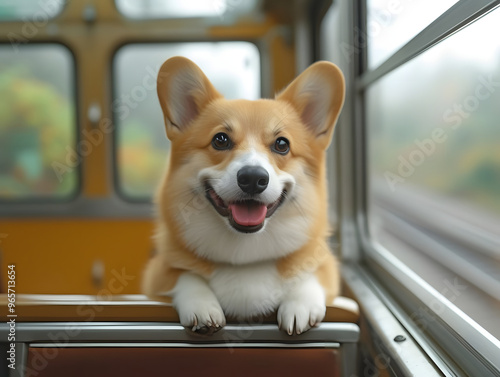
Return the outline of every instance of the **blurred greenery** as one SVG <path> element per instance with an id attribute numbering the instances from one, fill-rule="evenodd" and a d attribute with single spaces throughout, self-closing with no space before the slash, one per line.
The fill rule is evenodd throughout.
<path id="1" fill-rule="evenodd" d="M 25 20 L 35 18 L 37 15 L 39 20 L 41 16 L 50 18 L 56 16 L 61 11 L 65 4 L 65 0 L 2 0 L 0 3 L 0 20 Z"/>
<path id="2" fill-rule="evenodd" d="M 389 171 L 397 175 L 401 157 L 409 161 L 411 153 L 420 149 L 414 140 L 432 139 L 432 134 L 435 129 L 442 128 L 447 139 L 441 143 L 435 143 L 435 150 L 427 155 L 421 164 L 415 166 L 414 172 L 409 177 L 401 177 L 406 181 L 394 184 L 395 190 L 407 184 L 473 204 L 487 211 L 500 214 L 500 129 L 499 125 L 500 113 L 500 88 L 490 93 L 482 83 L 490 77 L 490 71 L 480 67 L 455 60 L 443 58 L 433 67 L 422 65 L 417 58 L 375 85 L 368 93 L 369 155 L 371 172 L 385 180 L 384 174 Z M 483 86 L 480 93 L 490 95 L 485 99 L 477 99 L 477 106 L 472 106 L 473 111 L 466 111 L 474 102 L 478 86 Z M 447 121 L 443 118 L 447 110 L 450 115 L 457 116 L 454 121 Z M 455 105 L 462 106 L 463 116 L 455 111 Z M 500 72 L 500 61 L 497 61 L 493 72 Z M 494 80 L 500 80 L 500 76 L 493 75 Z M 452 127 L 460 122 L 457 128 Z"/>
<path id="3" fill-rule="evenodd" d="M 151 133 L 151 128 L 147 126 L 147 122 L 140 122 L 139 120 L 131 118 L 126 120 L 120 125 L 118 157 L 118 166 L 120 178 L 125 184 L 121 185 L 120 188 L 126 196 L 138 199 L 142 198 L 146 199 L 152 196 L 160 178 L 167 158 L 167 154 L 165 146 L 166 142 L 166 135 L 162 139 L 163 142 L 158 143 Z M 162 125 L 156 125 L 159 129 Z"/>
<path id="4" fill-rule="evenodd" d="M 54 161 L 65 162 L 67 152 L 66 148 L 75 146 L 76 134 L 75 113 L 73 99 L 62 93 L 50 79 L 36 73 L 34 60 L 14 59 L 6 59 L 0 62 L 0 199 L 22 199 L 44 197 L 67 197 L 75 191 L 77 183 L 77 175 L 75 170 L 66 174 L 59 180 L 52 167 Z M 52 66 L 51 70 L 57 70 L 57 66 Z M 71 85 L 67 81 L 66 86 Z"/>
<path id="5" fill-rule="evenodd" d="M 439 43 L 393 71 L 374 84 L 367 92 L 367 112 L 369 160 L 372 177 L 379 181 L 386 181 L 386 189 L 391 190 L 391 184 L 387 178 L 392 172 L 396 177 L 392 184 L 391 195 L 396 195 L 406 187 L 416 189 L 423 194 L 455 203 L 463 210 L 477 211 L 480 218 L 489 213 L 499 220 L 500 207 L 500 42 L 487 36 L 500 33 L 500 10 L 495 10 Z M 412 15 L 408 13 L 404 15 L 394 15 L 394 23 L 388 27 L 385 34 L 371 40 L 372 56 L 387 53 L 387 44 L 399 41 L 399 32 L 406 33 L 411 26 L 405 24 Z M 446 139 L 434 144 L 434 149 L 418 161 L 422 154 L 418 145 L 421 141 L 431 139 L 433 134 L 439 129 Z M 413 155 L 414 172 L 400 174 L 401 160 L 410 161 Z M 415 4 L 415 14 L 428 10 L 420 4 Z M 380 2 L 371 2 L 378 6 Z"/>

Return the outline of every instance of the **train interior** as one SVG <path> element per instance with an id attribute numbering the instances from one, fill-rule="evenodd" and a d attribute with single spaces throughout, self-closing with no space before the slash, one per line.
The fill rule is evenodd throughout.
<path id="1" fill-rule="evenodd" d="M 100 376 L 284 376 L 500 376 L 500 39 L 500 1 L 483 0 L 63 0 L 5 0 L 0 2 L 0 297 L 3 321 L 0 325 L 0 375 L 13 377 Z M 328 306 L 323 323 L 307 332 L 289 336 L 276 326 L 276 313 L 254 321 L 231 321 L 214 335 L 193 334 L 182 327 L 171 303 L 146 299 L 140 287 L 145 264 L 155 252 L 155 195 L 170 149 L 155 83 L 162 63 L 173 56 L 185 56 L 197 64 L 221 94 L 230 99 L 272 98 L 315 61 L 334 62 L 343 73 L 346 86 L 345 99 L 327 155 L 329 244 L 341 266 L 341 294 Z"/>

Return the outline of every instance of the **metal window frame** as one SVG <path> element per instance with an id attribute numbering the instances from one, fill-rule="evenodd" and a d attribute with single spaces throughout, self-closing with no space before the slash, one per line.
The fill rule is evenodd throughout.
<path id="1" fill-rule="evenodd" d="M 372 346 L 377 354 L 374 358 L 377 368 L 385 370 L 391 370 L 395 376 L 424 376 L 428 377 L 441 376 L 445 369 L 442 363 L 430 361 L 427 356 L 421 349 L 421 345 L 418 338 L 414 337 L 395 315 L 393 308 L 387 300 L 388 295 L 376 286 L 379 285 L 367 269 L 357 263 L 348 263 L 343 265 L 342 276 L 352 292 L 358 299 L 364 320 L 368 322 L 367 331 L 371 334 L 367 337 L 371 340 Z M 444 373 L 447 377 L 450 373 Z"/>
<path id="2" fill-rule="evenodd" d="M 356 87 L 357 90 L 363 90 L 368 86 L 386 74 L 392 71 L 403 64 L 411 60 L 425 51 L 488 13 L 500 4 L 499 0 L 460 0 L 424 29 L 406 44 L 398 50 L 389 58 L 374 70 L 364 72 L 362 76 L 357 80 Z M 362 31 L 366 29 L 363 25 L 358 25 Z"/>
<path id="3" fill-rule="evenodd" d="M 338 349 L 340 353 L 340 362 L 343 376 L 350 377 L 355 375 L 356 369 L 355 361 L 357 345 L 359 338 L 359 327 L 352 323 L 322 323 L 318 326 L 299 336 L 290 336 L 277 329 L 277 325 L 266 324 L 260 325 L 229 325 L 208 337 L 203 337 L 190 333 L 177 323 L 139 322 L 54 322 L 48 323 L 30 322 L 16 324 L 16 369 L 10 371 L 10 377 L 22 377 L 27 367 L 29 348 L 50 347 L 143 347 L 208 348 L 315 348 Z M 9 328 L 8 323 L 1 323 L 0 328 L 1 339 L 7 339 Z"/>
<path id="4" fill-rule="evenodd" d="M 341 240 L 344 260 L 353 260 L 363 263 L 360 271 L 366 271 L 376 278 L 371 281 L 375 290 L 379 287 L 384 287 L 384 292 L 402 308 L 398 311 L 386 301 L 385 303 L 427 354 L 445 375 L 500 376 L 500 342 L 484 330 L 383 247 L 375 242 L 370 235 L 367 216 L 369 185 L 365 115 L 365 92 L 368 86 L 395 69 L 478 19 L 500 5 L 500 1 L 474 0 L 460 0 L 374 70 L 368 71 L 366 61 L 366 44 L 362 45 L 351 34 L 350 46 L 357 47 L 355 63 L 348 73 L 353 86 L 346 102 L 347 117 L 354 120 L 350 129 L 342 127 L 337 141 L 340 169 L 339 181 L 341 192 L 339 198 L 341 209 Z M 350 2 L 351 20 L 350 30 L 366 31 L 366 7 L 365 0 Z M 422 313 L 416 322 L 415 313 Z"/>

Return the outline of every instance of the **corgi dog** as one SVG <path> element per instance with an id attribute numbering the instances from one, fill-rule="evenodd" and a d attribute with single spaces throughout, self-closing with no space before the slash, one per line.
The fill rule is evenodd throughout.
<path id="1" fill-rule="evenodd" d="M 143 281 L 143 292 L 151 298 L 169 297 L 179 316 L 181 324 L 195 332 L 211 333 L 223 327 L 227 318 L 246 320 L 258 318 L 277 312 L 278 326 L 289 334 L 299 334 L 319 324 L 325 316 L 326 307 L 339 293 L 339 274 L 336 260 L 328 247 L 329 225 L 327 213 L 326 150 L 330 143 L 335 125 L 343 104 L 345 86 L 342 72 L 333 64 L 325 61 L 314 63 L 273 99 L 247 100 L 227 100 L 219 93 L 196 64 L 184 57 L 173 57 L 163 64 L 158 74 L 157 87 L 159 101 L 164 114 L 167 137 L 172 141 L 167 171 L 156 198 L 158 214 L 156 237 L 157 254 L 147 263 Z"/>

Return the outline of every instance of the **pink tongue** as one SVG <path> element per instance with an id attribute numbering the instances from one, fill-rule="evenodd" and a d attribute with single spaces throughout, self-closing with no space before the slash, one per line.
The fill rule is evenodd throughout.
<path id="1" fill-rule="evenodd" d="M 231 210 L 234 221 L 240 225 L 247 226 L 253 226 L 261 224 L 265 219 L 267 211 L 267 207 L 263 204 L 258 204 L 254 202 L 252 203 L 237 203 L 229 204 L 229 209 Z"/>

